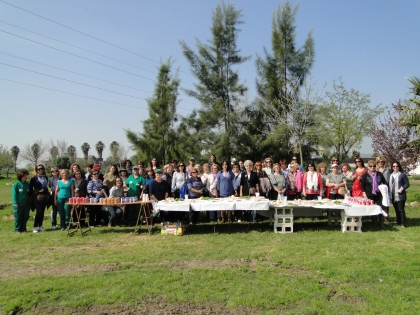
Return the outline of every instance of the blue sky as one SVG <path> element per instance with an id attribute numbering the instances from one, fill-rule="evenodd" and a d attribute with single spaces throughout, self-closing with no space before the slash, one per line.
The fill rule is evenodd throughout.
<path id="1" fill-rule="evenodd" d="M 0 78 L 120 103 L 116 104 L 56 92 L 8 81 L 0 80 L 0 101 L 3 117 L 0 127 L 1 144 L 11 147 L 15 145 L 21 147 L 38 139 L 65 139 L 77 148 L 80 157 L 80 145 L 86 141 L 92 146 L 101 139 L 108 147 L 113 140 L 129 146 L 123 128 L 142 131 L 141 121 L 148 118 L 146 100 L 153 91 L 159 61 L 172 58 L 175 67 L 180 69 L 181 87 L 190 88 L 195 80 L 189 73 L 189 67 L 183 55 L 178 40 L 183 39 L 192 47 L 196 37 L 203 42 L 211 38 L 210 29 L 212 13 L 218 2 L 190 0 L 179 1 L 41 0 L 5 0 L 14 5 L 128 50 L 122 50 L 53 23 L 0 1 Z M 362 0 L 347 1 L 321 0 L 301 0 L 296 18 L 297 32 L 296 45 L 301 46 L 309 31 L 313 31 L 316 55 L 312 75 L 321 86 L 325 81 L 329 85 L 341 76 L 346 86 L 371 95 L 371 105 L 389 105 L 407 97 L 409 84 L 405 77 L 420 76 L 419 51 L 420 1 Z M 252 56 L 251 60 L 238 67 L 240 76 L 249 88 L 251 101 L 255 96 L 255 55 L 262 54 L 264 46 L 271 50 L 271 22 L 273 13 L 282 2 L 266 0 L 262 1 L 231 1 L 243 14 L 238 46 L 244 55 Z M 181 91 L 178 113 L 185 114 L 200 104 L 194 99 L 190 99 Z M 115 94 L 23 70 L 14 67 L 26 69 L 128 95 Z M 29 32 L 21 28 L 124 62 L 120 63 Z M 113 82 L 104 82 L 49 67 L 45 64 Z M 365 139 L 360 151 L 371 152 L 371 140 Z M 19 36 L 68 52 L 66 53 L 18 37 Z M 91 62 L 67 53 L 74 54 L 97 62 Z M 46 65 L 40 65 L 20 58 L 28 59 Z"/>

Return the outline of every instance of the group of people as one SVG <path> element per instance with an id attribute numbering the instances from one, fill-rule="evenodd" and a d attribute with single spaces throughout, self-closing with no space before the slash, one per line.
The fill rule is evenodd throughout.
<path id="1" fill-rule="evenodd" d="M 57 228 L 57 213 L 59 213 L 61 230 L 66 230 L 69 224 L 71 206 L 67 203 L 70 197 L 92 197 L 96 199 L 110 197 L 141 197 L 146 193 L 151 200 L 157 202 L 171 197 L 182 198 L 187 194 L 190 199 L 205 197 L 214 198 L 235 196 L 239 197 L 260 195 L 272 200 L 283 199 L 286 195 L 288 200 L 302 199 L 310 200 L 319 198 L 342 199 L 344 195 L 365 197 L 372 200 L 388 213 L 390 202 L 395 207 L 398 226 L 406 227 L 405 202 L 409 181 L 398 161 L 392 161 L 390 169 L 386 167 L 386 161 L 381 157 L 368 161 L 367 169 L 360 157 L 355 159 L 356 166 L 353 171 L 348 163 L 339 164 L 337 157 L 333 158 L 330 165 L 308 163 L 305 173 L 302 164 L 298 164 L 296 156 L 288 164 L 284 159 L 275 164 L 270 157 L 254 163 L 248 160 L 232 164 L 228 161 L 217 162 L 216 156 L 212 154 L 208 163 L 201 165 L 195 163 L 195 158 L 190 156 L 188 165 L 174 160 L 161 168 L 156 158 L 152 158 L 147 165 L 141 160 L 135 165 L 129 160 L 124 161 L 123 168 L 118 169 L 117 165 L 110 166 L 106 174 L 101 173 L 101 164 L 88 164 L 85 173 L 78 164 L 72 164 L 69 170 L 54 167 L 50 169 L 51 177 L 47 176 L 45 168 L 42 164 L 36 166 L 35 173 L 28 182 L 28 172 L 22 169 L 17 172 L 18 181 L 13 185 L 12 196 L 15 220 L 15 232 L 19 234 L 25 232 L 30 210 L 36 211 L 34 221 L 33 234 L 45 230 L 43 223 L 45 210 L 52 206 L 52 230 Z M 134 226 L 138 217 L 140 207 L 137 203 L 125 206 L 108 205 L 103 209 L 96 206 L 88 207 L 90 226 L 120 226 L 123 219 L 127 226 Z M 237 220 L 239 223 L 247 217 L 253 222 L 257 222 L 257 210 L 246 213 L 239 211 L 232 212 L 209 211 L 208 220 L 221 222 Z M 198 223 L 198 213 L 190 211 L 188 218 L 184 218 L 183 213 L 160 211 L 162 221 L 188 220 L 192 224 Z M 152 228 L 157 215 L 149 205 L 146 209 L 146 217 L 150 217 Z M 87 218 L 86 213 L 82 213 L 82 218 Z"/>

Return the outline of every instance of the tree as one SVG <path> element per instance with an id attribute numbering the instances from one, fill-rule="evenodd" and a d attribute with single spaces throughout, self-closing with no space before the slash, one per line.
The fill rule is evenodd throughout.
<path id="1" fill-rule="evenodd" d="M 404 170 L 408 171 L 414 168 L 418 159 L 419 150 L 417 141 L 411 141 L 414 133 L 412 128 L 408 127 L 403 124 L 403 117 L 404 113 L 401 109 L 401 105 L 399 104 L 393 107 L 395 109 L 388 110 L 384 116 L 380 118 L 379 122 L 373 126 L 371 131 L 372 145 L 375 154 L 382 156 L 390 163 L 395 160 L 399 161 Z"/>
<path id="2" fill-rule="evenodd" d="M 86 142 L 82 144 L 81 149 L 84 155 L 85 162 L 86 162 L 85 164 L 87 165 L 88 158 L 88 154 L 90 149 L 90 145 Z"/>
<path id="3" fill-rule="evenodd" d="M 177 120 L 176 109 L 179 83 L 178 72 L 172 75 L 171 70 L 172 65 L 170 59 L 159 67 L 156 85 L 152 96 L 147 99 L 149 114 L 149 118 L 143 122 L 143 132 L 138 134 L 128 130 L 126 132 L 127 138 L 137 151 L 138 158 L 145 160 L 155 156 L 163 166 L 168 160 L 168 156 L 174 156 L 175 146 L 177 139 L 177 134 L 173 126 Z"/>
<path id="4" fill-rule="evenodd" d="M 28 162 L 35 167 L 43 159 L 48 148 L 46 144 L 44 144 L 42 140 L 37 140 L 31 145 L 26 143 L 23 149 L 23 150 L 20 155 L 21 155 L 22 159 Z"/>
<path id="5" fill-rule="evenodd" d="M 69 157 L 65 156 L 61 156 L 57 158 L 56 162 L 56 166 L 61 169 L 68 169 L 70 168 L 70 164 Z"/>
<path id="6" fill-rule="evenodd" d="M 14 167 L 16 173 L 16 167 L 19 154 L 20 150 L 19 147 L 15 146 L 14 146 L 10 149 L 10 154 L 11 152 L 13 160 L 14 162 Z"/>
<path id="7" fill-rule="evenodd" d="M 299 153 L 302 164 L 305 158 L 310 158 L 311 153 L 317 151 L 312 147 L 319 142 L 319 133 L 317 121 L 318 111 L 319 105 L 322 101 L 321 92 L 315 91 L 315 85 L 305 81 L 302 88 L 292 87 L 287 95 L 278 100 L 274 103 L 267 104 L 265 111 L 268 119 L 266 123 L 273 132 L 275 136 L 281 139 L 283 137 L 289 142 L 290 146 L 289 150 L 294 151 Z M 300 81 L 294 83 L 300 85 Z"/>
<path id="8" fill-rule="evenodd" d="M 200 82 L 195 84 L 195 90 L 186 90 L 186 93 L 200 101 L 202 108 L 198 110 L 199 118 L 208 130 L 213 130 L 216 134 L 212 140 L 216 145 L 216 153 L 222 158 L 231 159 L 235 152 L 235 143 L 238 126 L 238 114 L 243 104 L 241 99 L 247 89 L 243 84 L 239 84 L 239 76 L 234 67 L 250 59 L 239 55 L 240 50 L 236 47 L 239 30 L 237 25 L 241 24 L 241 10 L 236 10 L 233 4 L 225 4 L 222 0 L 213 12 L 211 31 L 212 37 L 209 45 L 202 44 L 199 40 L 196 41 L 197 53 L 187 46 L 186 41 L 180 41 L 184 55 L 190 64 L 192 73 Z"/>
<path id="9" fill-rule="evenodd" d="M 347 90 L 340 76 L 338 83 L 333 81 L 333 92 L 326 92 L 326 97 L 321 107 L 321 116 L 318 122 L 320 129 L 320 134 L 323 144 L 327 147 L 333 147 L 340 161 L 347 157 L 350 151 L 354 148 L 360 145 L 364 137 L 368 135 L 378 115 L 383 111 L 383 107 L 379 105 L 370 108 L 370 95 L 361 93 L 353 89 Z"/>
<path id="10" fill-rule="evenodd" d="M 51 148 L 55 146 L 57 148 L 58 152 L 57 157 L 60 156 L 67 154 L 68 143 L 67 141 L 63 139 L 59 139 L 55 141 L 53 140 L 55 139 L 50 139 L 49 144 L 48 146 Z"/>
<path id="11" fill-rule="evenodd" d="M 57 146 L 55 145 L 54 145 L 49 149 L 50 157 L 51 155 L 52 164 L 55 165 L 56 163 L 57 158 L 59 155 L 59 150 Z"/>
<path id="12" fill-rule="evenodd" d="M 118 163 L 119 161 L 118 155 L 119 147 L 119 143 L 115 141 L 114 141 L 110 143 L 110 148 L 112 163 Z"/>
<path id="13" fill-rule="evenodd" d="M 262 57 L 257 56 L 256 64 L 258 77 L 257 84 L 258 95 L 262 98 L 263 103 L 272 105 L 283 104 L 294 99 L 297 93 L 296 91 L 304 82 L 309 73 L 314 61 L 314 41 L 312 36 L 312 32 L 309 32 L 302 48 L 297 50 L 295 40 L 296 35 L 295 16 L 298 9 L 298 5 L 292 8 L 290 2 L 287 0 L 281 8 L 280 4 L 277 11 L 273 13 L 272 22 L 272 35 L 271 39 L 272 45 L 272 55 L 264 47 L 265 57 L 265 61 Z"/>
<path id="14" fill-rule="evenodd" d="M 8 179 L 9 177 L 8 178 L 9 173 L 10 169 L 11 169 L 15 166 L 12 154 L 8 149 L 7 147 L 0 144 L 0 172 L 2 169 L 6 169 L 6 175 Z"/>
<path id="15" fill-rule="evenodd" d="M 408 78 L 408 80 L 412 85 L 410 88 L 410 92 L 412 93 L 412 97 L 405 102 L 406 103 L 402 105 L 400 101 L 396 106 L 398 106 L 398 109 L 402 111 L 402 124 L 405 126 L 415 128 L 415 132 L 418 138 L 420 130 L 420 78 L 416 77 Z"/>
<path id="16" fill-rule="evenodd" d="M 98 161 L 102 162 L 103 160 L 102 156 L 104 148 L 105 148 L 105 144 L 101 141 L 98 141 L 95 146 L 95 148 L 98 154 Z"/>
<path id="17" fill-rule="evenodd" d="M 67 155 L 69 158 L 70 163 L 75 163 L 77 153 L 76 152 L 76 148 L 72 145 L 70 145 L 67 149 Z"/>

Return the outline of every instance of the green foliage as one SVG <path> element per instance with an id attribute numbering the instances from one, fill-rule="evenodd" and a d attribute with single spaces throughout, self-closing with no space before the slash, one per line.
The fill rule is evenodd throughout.
<path id="1" fill-rule="evenodd" d="M 2 169 L 5 169 L 7 178 L 9 177 L 9 173 L 12 168 L 15 167 L 15 164 L 13 156 L 11 152 L 12 151 L 7 150 L 9 149 L 1 144 L 0 145 L 0 173 Z"/>
<path id="2" fill-rule="evenodd" d="M 284 103 L 290 100 L 291 96 L 290 93 L 295 93 L 295 89 L 302 85 L 310 70 L 314 61 L 314 41 L 312 36 L 312 32 L 309 32 L 303 46 L 298 50 L 295 40 L 296 35 L 295 16 L 298 9 L 298 4 L 293 8 L 288 0 L 283 4 L 283 8 L 280 4 L 277 11 L 273 13 L 272 24 L 272 51 L 271 55 L 265 48 L 265 61 L 262 57 L 258 56 L 256 62 L 258 76 L 257 85 L 257 90 L 264 103 L 274 105 L 279 102 Z"/>
<path id="3" fill-rule="evenodd" d="M 184 41 L 180 41 L 184 55 L 190 64 L 192 73 L 199 81 L 195 86 L 195 90 L 186 90 L 187 94 L 199 100 L 203 107 L 198 110 L 199 124 L 206 126 L 208 130 L 203 130 L 203 135 L 207 135 L 208 139 L 215 144 L 213 151 L 218 157 L 229 160 L 236 154 L 240 152 L 237 141 L 238 129 L 239 129 L 238 114 L 243 107 L 243 97 L 246 90 L 245 86 L 239 83 L 239 73 L 233 68 L 249 59 L 239 55 L 240 50 L 236 47 L 239 30 L 237 25 L 241 24 L 241 11 L 236 9 L 233 4 L 225 4 L 222 0 L 213 12 L 211 31 L 212 38 L 207 45 L 197 40 L 197 52 L 193 51 Z"/>
<path id="4" fill-rule="evenodd" d="M 373 107 L 369 106 L 370 102 L 370 95 L 362 93 L 353 89 L 347 90 L 340 76 L 338 82 L 333 81 L 333 91 L 326 93 L 326 97 L 321 108 L 321 113 L 322 119 L 319 119 L 320 133 L 323 145 L 327 147 L 333 147 L 340 161 L 347 157 L 352 149 L 359 146 L 365 136 L 369 134 L 377 116 L 382 113 L 384 108 L 380 105 Z"/>
<path id="5" fill-rule="evenodd" d="M 81 149 L 84 155 L 85 163 L 87 165 L 88 156 L 90 148 L 90 145 L 86 142 L 81 145 Z"/>
<path id="6" fill-rule="evenodd" d="M 149 114 L 149 118 L 143 122 L 143 133 L 137 133 L 130 130 L 126 130 L 126 135 L 129 141 L 137 151 L 137 158 L 143 160 L 149 160 L 152 156 L 156 157 L 160 164 L 163 165 L 168 162 L 169 158 L 173 158 L 179 155 L 177 145 L 179 142 L 177 133 L 174 126 L 177 121 L 176 108 L 177 104 L 178 88 L 180 83 L 177 71 L 174 75 L 171 73 L 172 65 L 171 59 L 162 64 L 159 68 L 157 79 L 153 95 L 147 99 Z"/>
<path id="7" fill-rule="evenodd" d="M 103 161 L 102 155 L 103 153 L 104 147 L 105 149 L 105 145 L 102 141 L 98 141 L 95 146 L 95 148 L 98 154 L 98 161 Z"/>
<path id="8" fill-rule="evenodd" d="M 69 169 L 70 167 L 70 160 L 68 156 L 61 156 L 56 159 L 56 166 L 61 169 Z"/>

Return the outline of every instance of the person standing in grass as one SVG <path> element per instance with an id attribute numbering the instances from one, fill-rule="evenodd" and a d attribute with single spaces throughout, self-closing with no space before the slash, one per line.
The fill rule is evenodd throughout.
<path id="1" fill-rule="evenodd" d="M 29 183 L 27 182 L 27 178 L 29 173 L 25 170 L 21 170 L 17 172 L 17 177 L 18 181 L 13 184 L 12 191 L 12 203 L 14 216 L 15 220 L 14 227 L 16 234 L 20 234 L 26 231 L 26 224 L 29 218 L 29 208 L 28 204 L 29 198 Z"/>
<path id="2" fill-rule="evenodd" d="M 69 224 L 70 214 L 70 205 L 67 204 L 70 197 L 74 195 L 74 181 L 69 179 L 69 170 L 65 169 L 61 171 L 61 180 L 57 182 L 55 193 L 55 201 L 54 201 L 57 206 L 60 217 L 60 225 L 62 232 L 67 228 Z"/>
<path id="3" fill-rule="evenodd" d="M 135 165 L 132 168 L 132 175 L 129 176 L 125 183 L 128 188 L 127 195 L 129 197 L 135 197 L 140 198 L 140 195 L 143 189 L 146 184 L 144 176 L 139 175 L 139 167 Z M 127 216 L 126 218 L 128 226 L 134 226 L 136 222 L 140 209 L 140 204 L 134 204 L 132 205 L 127 205 L 126 210 Z"/>
<path id="4" fill-rule="evenodd" d="M 397 219 L 397 225 L 401 226 L 401 228 L 406 228 L 406 216 L 405 209 L 406 195 L 406 191 L 410 186 L 408 178 L 406 174 L 404 173 L 400 163 L 397 161 L 393 161 L 391 164 L 393 172 L 390 176 L 389 184 L 390 198 L 395 210 Z"/>
<path id="5" fill-rule="evenodd" d="M 57 207 L 54 202 L 55 198 L 55 189 L 58 181 L 60 180 L 58 168 L 54 167 L 52 168 L 51 169 L 51 176 L 48 181 L 48 185 L 51 191 L 51 195 L 53 203 L 52 206 L 51 218 L 52 220 L 52 229 L 54 230 L 56 229 L 57 221 L 57 214 L 58 210 Z"/>
<path id="6" fill-rule="evenodd" d="M 46 208 L 50 206 L 50 193 L 48 187 L 48 179 L 45 173 L 45 168 L 42 164 L 36 165 L 36 173 L 31 179 L 29 183 L 29 193 L 32 199 L 33 205 L 36 211 L 34 222 L 33 233 L 45 230 L 43 226 L 44 214 Z"/>

